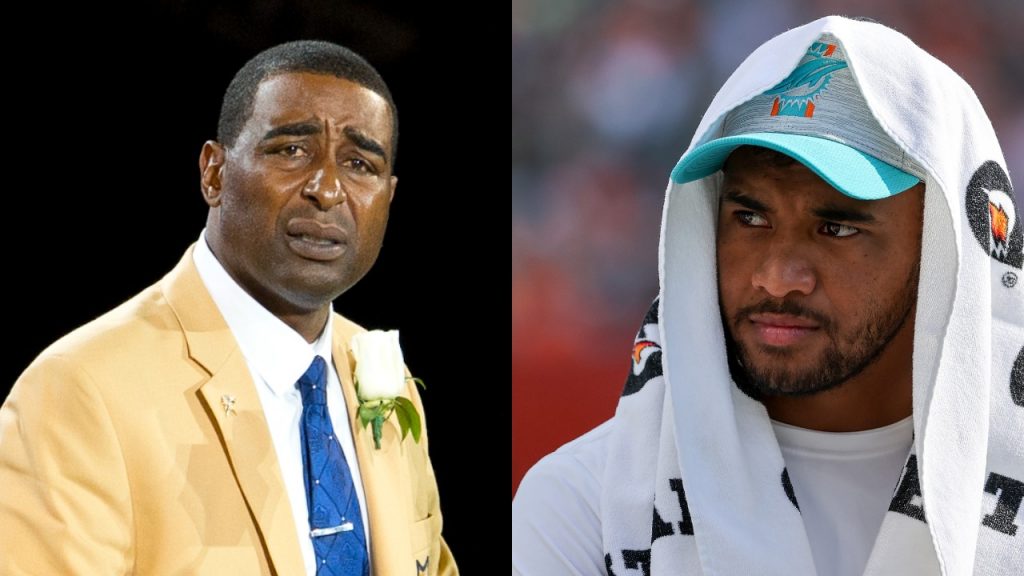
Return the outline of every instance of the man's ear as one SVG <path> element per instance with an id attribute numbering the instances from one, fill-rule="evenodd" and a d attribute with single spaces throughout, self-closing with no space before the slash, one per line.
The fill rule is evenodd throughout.
<path id="1" fill-rule="evenodd" d="M 390 188 L 389 205 L 394 198 L 395 188 L 396 188 L 398 179 L 397 176 L 392 175 L 390 179 Z"/>
<path id="2" fill-rule="evenodd" d="M 203 145 L 199 159 L 199 165 L 201 177 L 201 191 L 206 202 L 211 208 L 219 206 L 221 201 L 221 173 L 225 159 L 225 148 L 219 143 L 209 139 Z"/>

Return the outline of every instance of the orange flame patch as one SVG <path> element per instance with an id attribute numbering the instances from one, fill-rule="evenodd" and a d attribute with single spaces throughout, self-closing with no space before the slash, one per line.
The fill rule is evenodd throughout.
<path id="1" fill-rule="evenodd" d="M 997 205 L 989 201 L 990 220 L 993 238 L 996 244 L 1007 244 L 1009 229 L 1009 216 L 1001 205 Z"/>
<path id="2" fill-rule="evenodd" d="M 641 358 L 640 358 L 642 351 L 648 347 L 657 346 L 653 341 L 643 340 L 638 342 L 634 345 L 633 352 L 633 360 L 635 364 L 639 365 Z"/>

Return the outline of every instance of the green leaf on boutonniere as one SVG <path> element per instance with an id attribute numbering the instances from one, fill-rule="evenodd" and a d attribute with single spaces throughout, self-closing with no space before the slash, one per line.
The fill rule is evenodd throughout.
<path id="1" fill-rule="evenodd" d="M 396 415 L 401 432 L 402 439 L 404 440 L 410 430 L 410 421 L 409 416 L 403 404 L 398 403 L 396 397 L 395 409 L 394 411 Z"/>
<path id="2" fill-rule="evenodd" d="M 426 388 L 425 384 L 423 380 L 417 377 L 408 377 L 405 379 L 414 381 L 421 389 L 426 390 Z"/>
<path id="3" fill-rule="evenodd" d="M 412 434 L 414 441 L 418 443 L 421 435 L 421 422 L 420 417 L 413 403 L 407 398 L 399 396 L 395 398 L 395 404 L 396 412 L 403 413 L 408 425 L 408 429 Z M 400 426 L 402 421 L 402 416 L 399 417 Z"/>
<path id="4" fill-rule="evenodd" d="M 358 415 L 361 423 L 364 428 L 370 424 L 373 420 L 376 415 L 376 411 L 372 408 L 365 404 L 361 404 L 358 409 Z"/>
<path id="5" fill-rule="evenodd" d="M 382 414 L 376 413 L 372 420 L 372 430 L 375 449 L 379 450 L 381 447 L 381 441 L 384 418 Z"/>

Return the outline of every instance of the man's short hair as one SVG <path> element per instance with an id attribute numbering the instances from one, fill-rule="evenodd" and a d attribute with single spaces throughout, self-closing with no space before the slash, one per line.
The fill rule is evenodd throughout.
<path id="1" fill-rule="evenodd" d="M 261 52 L 246 63 L 235 75 L 225 93 L 218 122 L 217 140 L 227 148 L 234 145 L 245 123 L 253 112 L 256 91 L 262 81 L 276 74 L 298 72 L 330 75 L 351 81 L 376 93 L 386 100 L 391 112 L 392 128 L 391 163 L 394 167 L 398 137 L 398 120 L 397 109 L 387 86 L 379 74 L 365 59 L 345 47 L 325 41 L 301 40 L 277 45 Z"/>

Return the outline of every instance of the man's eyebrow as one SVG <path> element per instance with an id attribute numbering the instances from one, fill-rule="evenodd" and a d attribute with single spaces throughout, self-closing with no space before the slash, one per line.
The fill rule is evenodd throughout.
<path id="1" fill-rule="evenodd" d="M 877 218 L 869 212 L 829 203 L 812 211 L 816 217 L 826 220 L 841 222 L 862 223 L 877 223 Z M 722 201 L 729 201 L 740 205 L 748 209 L 760 212 L 771 212 L 768 206 L 757 200 L 746 195 L 735 189 L 724 191 Z"/>
<path id="2" fill-rule="evenodd" d="M 825 220 L 841 222 L 866 223 L 876 223 L 877 219 L 870 213 L 851 208 L 834 205 L 826 205 L 813 211 L 814 215 Z"/>
<path id="3" fill-rule="evenodd" d="M 322 124 L 314 122 L 301 122 L 278 126 L 268 131 L 263 137 L 261 142 L 280 136 L 305 136 L 318 134 L 322 132 Z M 379 142 L 356 129 L 351 127 L 345 127 L 343 130 L 344 134 L 354 141 L 357 147 L 379 156 L 387 163 L 388 159 L 383 147 Z"/>
<path id="4" fill-rule="evenodd" d="M 344 134 L 353 140 L 358 147 L 381 157 L 387 164 L 389 161 L 387 155 L 384 150 L 383 146 L 378 142 L 372 138 L 352 127 L 345 127 L 343 130 Z"/>
<path id="5" fill-rule="evenodd" d="M 314 122 L 300 122 L 279 126 L 268 131 L 261 140 L 261 142 L 280 136 L 305 136 L 319 134 L 322 130 L 322 125 Z"/>
<path id="6" fill-rule="evenodd" d="M 738 191 L 733 189 L 723 192 L 722 200 L 732 202 L 740 205 L 751 210 L 762 212 L 770 212 L 770 210 L 765 204 Z"/>

